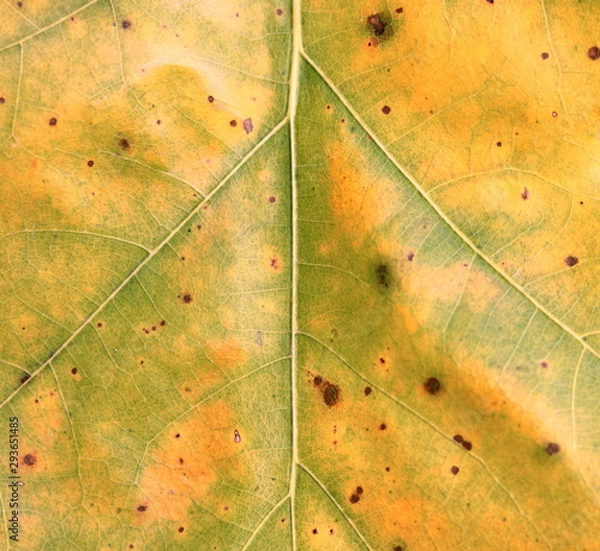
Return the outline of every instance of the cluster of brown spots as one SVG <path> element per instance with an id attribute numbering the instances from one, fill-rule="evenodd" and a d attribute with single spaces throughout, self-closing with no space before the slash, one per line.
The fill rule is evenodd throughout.
<path id="1" fill-rule="evenodd" d="M 389 106 L 385 105 L 384 105 L 381 110 L 383 114 L 387 115 L 388 114 L 391 112 L 391 108 Z"/>
<path id="2" fill-rule="evenodd" d="M 430 377 L 423 382 L 423 386 L 426 392 L 432 395 L 435 395 L 442 389 L 440 381 L 434 377 Z"/>
<path id="3" fill-rule="evenodd" d="M 521 194 L 521 198 L 524 200 L 527 200 L 529 197 L 529 191 L 527 187 L 526 186 Z"/>
<path id="4" fill-rule="evenodd" d="M 559 444 L 551 442 L 549 443 L 548 443 L 545 449 L 548 454 L 550 455 L 554 455 L 559 453 L 560 452 L 560 448 Z"/>
<path id="5" fill-rule="evenodd" d="M 74 366 L 71 370 L 71 372 L 74 376 L 75 375 L 78 373 L 78 369 L 75 367 Z"/>
<path id="6" fill-rule="evenodd" d="M 126 150 L 130 149 L 130 144 L 128 140 L 124 138 L 121 138 L 119 141 L 119 146 L 122 150 Z"/>
<path id="7" fill-rule="evenodd" d="M 280 269 L 279 268 L 279 263 L 277 258 L 276 257 L 272 257 L 270 260 L 270 266 L 276 270 Z"/>
<path id="8" fill-rule="evenodd" d="M 237 125 L 237 121 L 235 120 L 231 120 L 229 124 L 230 124 L 231 127 L 236 127 Z"/>
<path id="9" fill-rule="evenodd" d="M 596 60 L 600 58 L 600 48 L 596 46 L 594 46 L 589 48 L 587 53 L 588 57 L 592 60 Z"/>
<path id="10" fill-rule="evenodd" d="M 140 512 L 145 512 L 147 510 L 147 506 L 145 505 L 140 505 L 137 507 L 137 511 Z"/>
<path id="11" fill-rule="evenodd" d="M 32 466 L 37 462 L 37 460 L 35 456 L 31 454 L 26 454 L 23 459 L 23 463 L 26 465 L 31 467 Z"/>
<path id="12" fill-rule="evenodd" d="M 543 52 L 541 55 L 541 57 L 544 61 L 545 60 L 549 58 L 549 54 L 547 52 Z"/>
<path id="13" fill-rule="evenodd" d="M 57 124 L 57 119 L 55 117 L 51 117 L 53 118 L 50 118 L 48 124 L 51 126 L 56 126 Z"/>
<path id="14" fill-rule="evenodd" d="M 352 493 L 349 499 L 350 503 L 355 504 L 359 502 L 360 500 L 360 496 L 364 494 L 364 490 L 361 486 L 357 486 L 355 492 Z"/>
<path id="15" fill-rule="evenodd" d="M 377 267 L 376 271 L 378 282 L 381 285 L 385 287 L 389 287 L 388 270 L 388 266 L 385 264 L 381 264 Z"/>
<path id="16" fill-rule="evenodd" d="M 365 396 L 369 396 L 372 392 L 372 391 L 371 387 L 367 386 L 364 390 L 364 394 Z"/>
<path id="17" fill-rule="evenodd" d="M 454 441 L 462 445 L 462 447 L 468 451 L 472 450 L 472 443 L 464 439 L 460 434 L 456 434 L 453 438 Z"/>
<path id="18" fill-rule="evenodd" d="M 121 25 L 123 29 L 127 29 L 131 27 L 131 22 L 128 20 L 123 20 Z"/>
<path id="19" fill-rule="evenodd" d="M 188 294 L 183 295 L 182 300 L 184 303 L 188 304 L 192 302 L 193 300 L 193 299 L 192 295 L 188 293 Z"/>
<path id="20" fill-rule="evenodd" d="M 94 165 L 94 161 L 92 160 L 88 160 L 87 165 L 89 167 L 93 167 Z"/>
<path id="21" fill-rule="evenodd" d="M 451 469 L 451 473 L 454 475 L 458 474 L 460 469 L 456 466 L 452 466 Z"/>
<path id="22" fill-rule="evenodd" d="M 573 256 L 570 255 L 565 258 L 564 261 L 567 266 L 572 267 L 576 265 L 579 261 L 577 257 Z"/>

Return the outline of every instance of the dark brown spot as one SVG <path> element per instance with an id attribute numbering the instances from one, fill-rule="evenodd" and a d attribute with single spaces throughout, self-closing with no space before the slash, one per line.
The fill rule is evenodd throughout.
<path id="1" fill-rule="evenodd" d="M 88 168 L 89 167 L 93 167 L 94 166 L 94 162 L 93 160 L 89 160 L 87 163 Z"/>
<path id="2" fill-rule="evenodd" d="M 193 298 L 191 295 L 192 294 L 185 294 L 182 299 L 184 303 L 188 303 L 192 302 Z"/>
<path id="3" fill-rule="evenodd" d="M 565 264 L 570 267 L 575 266 L 579 261 L 577 257 L 571 256 L 567 256 L 564 260 Z"/>
<path id="4" fill-rule="evenodd" d="M 161 125 L 161 120 L 157 120 L 156 123 L 157 125 Z"/>
<path id="5" fill-rule="evenodd" d="M 244 129 L 247 134 L 251 133 L 253 129 L 253 125 L 252 120 L 251 118 L 248 118 L 243 121 L 243 125 Z"/>
<path id="6" fill-rule="evenodd" d="M 185 258 L 185 256 L 181 256 L 180 259 L 183 261 L 185 261 L 186 256 Z"/>
<path id="7" fill-rule="evenodd" d="M 24 384 L 32 377 L 28 374 L 26 374 L 22 376 L 20 380 L 22 385 L 23 384 Z"/>
<path id="8" fill-rule="evenodd" d="M 453 440 L 458 443 L 460 444 L 464 441 L 463 437 L 459 434 L 457 434 L 453 436 Z"/>
<path id="9" fill-rule="evenodd" d="M 18 1 L 16 4 L 18 8 L 22 8 L 23 4 L 21 1 Z"/>
<path id="10" fill-rule="evenodd" d="M 24 464 L 28 466 L 33 466 L 36 462 L 37 461 L 35 457 L 31 454 L 26 454 L 23 459 Z"/>
<path id="11" fill-rule="evenodd" d="M 137 507 L 137 511 L 140 512 L 145 512 L 147 510 L 147 506 L 145 505 L 140 505 Z"/>
<path id="12" fill-rule="evenodd" d="M 184 531 L 184 527 L 182 526 L 178 528 L 178 532 L 181 533 Z"/>
<path id="13" fill-rule="evenodd" d="M 381 423 L 379 427 L 380 431 L 381 429 L 382 431 L 387 429 L 387 425 L 385 423 Z"/>
<path id="14" fill-rule="evenodd" d="M 231 120 L 229 124 L 230 124 L 231 127 L 236 127 L 237 125 L 237 121 L 235 120 Z"/>
<path id="15" fill-rule="evenodd" d="M 276 200 L 277 199 L 273 196 L 271 196 L 270 198 L 269 196 L 269 201 L 270 203 L 274 203 Z"/>
<path id="16" fill-rule="evenodd" d="M 214 97 L 211 95 L 210 94 L 207 98 L 207 100 L 211 103 L 215 102 L 214 101 Z"/>
<path id="17" fill-rule="evenodd" d="M 451 473 L 454 475 L 458 474 L 459 470 L 460 470 L 459 467 L 455 466 L 452 466 L 451 469 Z"/>
<path id="18" fill-rule="evenodd" d="M 283 10 L 281 8 L 277 8 L 276 10 L 276 14 L 279 16 L 283 15 Z"/>
<path id="19" fill-rule="evenodd" d="M 390 472 L 390 467 L 387 467 L 385 468 L 386 472 Z"/>
<path id="20" fill-rule="evenodd" d="M 161 326 L 165 326 L 166 325 L 166 321 L 164 320 L 163 319 L 160 323 Z"/>
<path id="21" fill-rule="evenodd" d="M 57 119 L 54 117 L 53 117 L 49 119 L 49 125 L 52 126 L 56 126 L 57 124 Z"/>
<path id="22" fill-rule="evenodd" d="M 395 9 L 396 13 L 400 14 L 403 13 L 403 9 L 404 8 L 400 7 Z"/>
<path id="23" fill-rule="evenodd" d="M 316 535 L 318 532 L 318 531 L 315 527 L 312 531 L 312 533 Z"/>
<path id="24" fill-rule="evenodd" d="M 503 146 L 502 145 L 502 143 L 503 142 L 500 141 L 496 142 L 496 146 L 499 147 Z"/>
<path id="25" fill-rule="evenodd" d="M 323 389 L 323 399 L 325 404 L 329 407 L 333 407 L 339 400 L 340 388 L 336 385 L 330 383 L 326 383 Z"/>
<path id="26" fill-rule="evenodd" d="M 540 364 L 542 368 L 547 368 L 548 365 L 546 361 L 542 361 L 541 364 Z"/>
<path id="27" fill-rule="evenodd" d="M 4 104 L 5 102 L 6 101 L 4 97 L 0 97 L 0 104 Z"/>
<path id="28" fill-rule="evenodd" d="M 74 375 L 77 374 L 78 370 L 75 366 L 74 368 L 71 369 L 71 373 Z"/>
<path id="29" fill-rule="evenodd" d="M 470 451 L 472 448 L 472 443 L 466 440 L 461 443 L 462 447 L 468 451 Z"/>
<path id="30" fill-rule="evenodd" d="M 381 364 L 385 364 L 386 363 L 384 358 L 382 356 L 381 358 L 380 356 L 379 361 Z"/>
<path id="31" fill-rule="evenodd" d="M 426 392 L 432 395 L 437 394 L 441 389 L 441 383 L 437 378 L 433 377 L 429 377 L 424 383 L 423 385 Z"/>
<path id="32" fill-rule="evenodd" d="M 393 548 L 393 551 L 403 551 L 403 548 L 402 547 L 398 545 Z"/>
<path id="33" fill-rule="evenodd" d="M 183 458 L 179 458 L 179 463 L 182 464 L 184 463 L 184 459 Z"/>
<path id="34" fill-rule="evenodd" d="M 156 326 L 152 326 L 152 331 L 156 331 L 157 327 Z"/>
<path id="35" fill-rule="evenodd" d="M 357 486 L 356 491 L 357 494 L 362 495 L 364 492 L 364 488 L 363 490 L 362 486 Z"/>
<path id="36" fill-rule="evenodd" d="M 544 61 L 545 60 L 549 58 L 549 54 L 547 52 L 543 52 L 541 55 L 541 57 Z"/>
<path id="37" fill-rule="evenodd" d="M 127 29 L 131 27 L 131 22 L 127 20 L 123 20 L 121 25 L 123 29 Z"/>
<path id="38" fill-rule="evenodd" d="M 180 436 L 180 433 L 177 433 L 175 436 L 175 438 L 180 438 L 181 434 Z"/>
<path id="39" fill-rule="evenodd" d="M 389 287 L 388 272 L 388 266 L 384 264 L 380 264 L 376 270 L 377 277 L 378 279 L 378 283 L 386 288 Z"/>
<path id="40" fill-rule="evenodd" d="M 386 106 L 383 106 L 381 110 L 382 112 L 383 113 L 387 115 L 388 114 L 391 112 L 391 108 L 389 106 L 385 105 Z"/>
<path id="41" fill-rule="evenodd" d="M 349 499 L 350 503 L 355 504 L 360 501 L 360 497 L 357 493 L 353 493 L 350 497 Z"/>
<path id="42" fill-rule="evenodd" d="M 521 196 L 523 200 L 527 200 L 529 197 L 529 193 L 528 188 L 525 187 L 522 193 L 521 192 Z"/>
<path id="43" fill-rule="evenodd" d="M 490 4 L 494 4 L 494 0 L 485 0 Z"/>
<path id="44" fill-rule="evenodd" d="M 594 46 L 589 48 L 587 53 L 588 57 L 592 60 L 596 60 L 600 58 L 600 49 L 596 46 Z"/>
<path id="45" fill-rule="evenodd" d="M 386 29 L 386 25 L 382 18 L 382 14 L 377 13 L 377 14 L 368 15 L 367 22 L 370 27 L 375 35 L 382 35 Z"/>
<path id="46" fill-rule="evenodd" d="M 364 390 L 364 394 L 365 396 L 369 396 L 372 392 L 372 391 L 371 387 L 367 386 Z"/>
<path id="47" fill-rule="evenodd" d="M 550 455 L 554 455 L 559 453 L 560 451 L 560 446 L 556 443 L 550 442 L 546 447 L 546 452 Z"/>
<path id="48" fill-rule="evenodd" d="M 555 111 L 552 112 L 552 117 L 556 118 L 558 115 L 559 114 Z"/>
<path id="49" fill-rule="evenodd" d="M 317 376 L 313 378 L 313 383 L 315 386 L 319 386 L 322 382 L 323 381 L 322 377 L 318 376 Z"/>
<path id="50" fill-rule="evenodd" d="M 126 150 L 130 149 L 130 145 L 127 139 L 123 138 L 122 137 L 119 141 L 119 145 L 121 149 Z"/>
<path id="51" fill-rule="evenodd" d="M 413 252 L 409 252 L 407 255 L 407 260 L 412 262 L 414 258 L 414 254 Z"/>

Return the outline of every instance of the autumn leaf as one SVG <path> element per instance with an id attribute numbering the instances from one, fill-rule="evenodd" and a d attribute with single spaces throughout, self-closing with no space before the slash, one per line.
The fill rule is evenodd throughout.
<path id="1" fill-rule="evenodd" d="M 600 133 L 600 14 L 587 3 L 488 0 L 383 2 L 378 0 L 210 1 L 10 0 L 0 10 L 0 377 L 3 539 L 4 549 L 381 550 L 594 550 L 600 528 L 600 322 L 598 301 Z"/>

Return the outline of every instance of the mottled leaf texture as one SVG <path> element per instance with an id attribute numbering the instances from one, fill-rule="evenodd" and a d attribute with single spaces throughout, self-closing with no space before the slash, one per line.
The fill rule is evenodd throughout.
<path id="1" fill-rule="evenodd" d="M 28 550 L 357 551 L 527 550 L 590 551 L 600 549 L 600 62 L 600 13 L 597 2 L 572 0 L 219 0 L 6 0 L 0 7 L 0 377 L 2 549 Z"/>

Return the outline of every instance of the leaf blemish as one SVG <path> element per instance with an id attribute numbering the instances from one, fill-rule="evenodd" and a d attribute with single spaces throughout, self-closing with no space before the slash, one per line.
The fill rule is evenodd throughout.
<path id="1" fill-rule="evenodd" d="M 0 105 L 4 104 L 5 102 L 6 101 L 4 97 L 0 97 Z"/>
<path id="2" fill-rule="evenodd" d="M 359 502 L 360 500 L 360 496 L 356 493 L 354 493 L 350 496 L 349 500 L 351 504 L 355 504 Z"/>
<path id="3" fill-rule="evenodd" d="M 137 511 L 140 512 L 145 512 L 147 510 L 147 506 L 145 505 L 140 505 L 137 507 Z"/>
<path id="4" fill-rule="evenodd" d="M 35 456 L 31 454 L 26 454 L 23 459 L 24 464 L 31 467 L 32 466 L 37 462 L 37 460 Z"/>
<path id="5" fill-rule="evenodd" d="M 79 370 L 75 367 L 71 369 L 71 373 L 74 375 L 76 375 L 78 371 Z"/>
<path id="6" fill-rule="evenodd" d="M 324 404 L 325 403 L 328 407 L 332 407 L 337 404 L 340 398 L 340 388 L 336 385 L 326 382 L 322 390 Z"/>
<path id="7" fill-rule="evenodd" d="M 182 299 L 184 303 L 188 304 L 192 302 L 193 300 L 193 298 L 191 294 L 185 294 Z"/>
<path id="8" fill-rule="evenodd" d="M 127 29 L 131 27 L 132 24 L 131 23 L 129 20 L 123 20 L 121 25 L 123 29 Z"/>
<path id="9" fill-rule="evenodd" d="M 432 395 L 436 395 L 440 391 L 442 387 L 440 382 L 437 378 L 433 377 L 429 377 L 424 383 L 423 385 L 426 392 Z"/>
<path id="10" fill-rule="evenodd" d="M 93 160 L 89 160 L 87 163 L 88 168 L 89 167 L 93 167 L 94 166 L 94 162 Z"/>
<path id="11" fill-rule="evenodd" d="M 229 124 L 230 124 L 231 127 L 236 127 L 237 125 L 237 121 L 235 120 L 231 120 Z"/>
<path id="12" fill-rule="evenodd" d="M 388 114 L 391 112 L 391 108 L 389 106 L 385 105 L 384 105 L 381 110 L 383 114 L 387 115 Z"/>
<path id="13" fill-rule="evenodd" d="M 456 466 L 452 466 L 451 469 L 451 473 L 454 475 L 458 474 L 460 469 Z"/>
<path id="14" fill-rule="evenodd" d="M 252 120 L 251 118 L 248 118 L 243 121 L 243 126 L 246 133 L 247 134 L 251 133 L 253 129 L 253 125 Z"/>
<path id="15" fill-rule="evenodd" d="M 464 440 L 463 437 L 459 434 L 457 434 L 453 436 L 453 440 L 461 445 Z"/>
<path id="16" fill-rule="evenodd" d="M 364 390 L 364 394 L 365 396 L 369 396 L 372 392 L 372 391 L 371 387 L 367 386 Z"/>
<path id="17" fill-rule="evenodd" d="M 572 267 L 576 265 L 579 261 L 577 257 L 573 256 L 570 255 L 565 258 L 564 261 L 567 266 Z"/>
<path id="18" fill-rule="evenodd" d="M 549 443 L 548 443 L 545 449 L 548 454 L 551 455 L 555 455 L 559 453 L 560 452 L 560 448 L 559 444 L 551 442 Z"/>
<path id="19" fill-rule="evenodd" d="M 323 381 L 322 377 L 320 376 L 315 376 L 313 379 L 313 383 L 315 386 L 319 386 Z"/>
<path id="20" fill-rule="evenodd" d="M 544 61 L 545 60 L 549 58 L 549 54 L 547 52 L 543 52 L 541 55 L 541 57 Z"/>
<path id="21" fill-rule="evenodd" d="M 594 46 L 589 48 L 587 54 L 589 59 L 594 60 L 596 60 L 600 58 L 600 48 L 596 46 Z"/>
<path id="22" fill-rule="evenodd" d="M 387 429 L 387 425 L 385 423 L 381 423 L 379 427 L 380 430 L 383 431 Z"/>
<path id="23" fill-rule="evenodd" d="M 527 187 L 526 186 L 521 194 L 521 198 L 524 200 L 527 200 L 529 197 L 529 191 Z"/>
<path id="24" fill-rule="evenodd" d="M 48 124 L 51 126 L 56 126 L 57 124 L 57 119 L 55 117 L 51 117 L 53 118 L 50 118 Z"/>
<path id="25" fill-rule="evenodd" d="M 383 35 L 386 30 L 386 23 L 385 23 L 381 13 L 376 13 L 371 15 L 367 17 L 367 22 L 371 29 L 373 33 L 377 36 Z"/>
<path id="26" fill-rule="evenodd" d="M 181 533 L 184 531 L 184 527 L 182 526 L 178 528 L 178 532 Z"/>
<path id="27" fill-rule="evenodd" d="M 123 138 L 122 137 L 119 141 L 119 146 L 122 150 L 126 150 L 130 149 L 130 144 L 127 139 Z"/>

